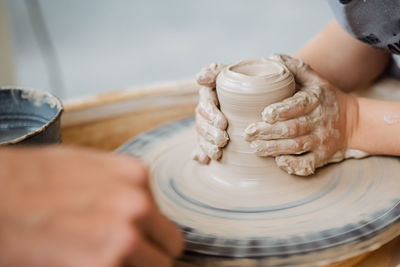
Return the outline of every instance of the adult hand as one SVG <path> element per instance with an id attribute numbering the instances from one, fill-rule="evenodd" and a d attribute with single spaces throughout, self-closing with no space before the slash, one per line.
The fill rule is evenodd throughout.
<path id="1" fill-rule="evenodd" d="M 357 102 L 355 98 L 340 91 L 312 70 L 310 66 L 297 59 L 284 55 L 272 55 L 271 59 L 279 61 L 291 71 L 295 78 L 298 91 L 292 96 L 280 102 L 267 106 L 262 113 L 263 121 L 250 124 L 245 131 L 245 137 L 257 156 L 274 156 L 278 166 L 290 174 L 305 176 L 314 173 L 315 169 L 331 162 L 338 162 L 348 157 L 354 157 L 358 158 L 366 156 L 364 152 L 353 150 L 347 150 L 347 143 L 354 127 L 353 123 L 357 118 Z"/>
<path id="2" fill-rule="evenodd" d="M 124 263 L 130 266 L 171 266 L 173 257 L 178 256 L 182 249 L 182 236 L 174 224 L 161 215 L 152 198 L 148 184 L 146 168 L 139 162 L 126 156 L 96 152 L 81 149 L 48 147 L 49 148 L 0 148 L 0 266 L 55 266 L 66 267 L 93 266 L 100 267 L 119 266 Z"/>
<path id="3" fill-rule="evenodd" d="M 197 138 L 198 136 L 198 146 L 194 153 L 194 159 L 204 164 L 209 164 L 210 159 L 217 160 L 222 156 L 222 149 L 227 143 L 229 139 L 226 129 L 228 125 L 226 118 L 219 109 L 219 104 L 215 88 L 216 86 L 216 79 L 221 70 L 225 67 L 225 65 L 212 63 L 201 70 L 197 75 L 197 81 L 200 86 L 199 93 L 199 102 L 195 111 Z"/>

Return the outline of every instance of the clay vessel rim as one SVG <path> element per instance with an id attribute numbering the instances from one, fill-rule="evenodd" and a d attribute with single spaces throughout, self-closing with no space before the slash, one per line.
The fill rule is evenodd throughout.
<path id="1" fill-rule="evenodd" d="M 229 88 L 224 88 L 224 91 L 226 91 L 233 94 L 244 95 L 249 95 L 250 92 L 252 96 L 256 95 L 263 95 L 267 93 L 273 93 L 273 92 L 281 90 L 281 87 L 277 87 L 272 89 L 266 90 L 254 90 L 252 85 L 249 83 L 250 84 L 244 83 L 237 83 L 241 85 L 241 90 L 235 89 L 237 90 L 227 89 Z M 290 84 L 290 83 L 292 79 L 287 82 L 288 83 L 282 84 L 282 87 L 286 86 Z"/>
<path id="2" fill-rule="evenodd" d="M 273 93 L 294 82 L 294 77 L 284 64 L 278 61 L 272 59 L 262 58 L 251 59 L 234 63 L 227 66 L 217 78 L 217 86 L 219 85 L 222 90 L 238 95 L 259 95 L 261 96 L 267 93 Z M 258 65 L 263 65 L 261 64 L 271 65 L 274 70 L 264 75 L 253 75 L 234 70 L 233 68 L 239 68 L 248 65 L 253 65 L 251 64 Z M 222 75 L 224 78 L 224 82 L 220 83 Z M 256 71 L 262 71 L 262 68 Z"/>
<path id="3" fill-rule="evenodd" d="M 270 78 L 278 78 L 277 82 L 284 80 L 288 76 L 291 74 L 287 67 L 278 61 L 272 59 L 262 58 L 258 58 L 256 59 L 252 59 L 241 61 L 236 62 L 232 64 L 228 65 L 225 71 L 232 75 L 246 79 L 256 80 L 261 79 L 259 80 L 264 80 Z M 233 68 L 242 66 L 247 65 L 253 64 L 268 63 L 266 62 L 272 63 L 276 66 L 282 70 L 278 73 L 274 73 L 263 75 L 252 75 L 246 74 L 233 70 Z"/>

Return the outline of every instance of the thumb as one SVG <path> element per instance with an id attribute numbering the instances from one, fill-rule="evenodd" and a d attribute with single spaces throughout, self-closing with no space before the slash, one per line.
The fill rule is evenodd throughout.
<path id="1" fill-rule="evenodd" d="M 305 63 L 300 59 L 294 58 L 290 56 L 282 54 L 274 54 L 269 57 L 269 59 L 280 62 L 282 64 L 287 67 L 294 76 L 296 83 L 305 86 L 313 85 L 321 83 L 322 79 L 309 65 Z"/>
<path id="2" fill-rule="evenodd" d="M 216 79 L 218 75 L 226 65 L 222 64 L 221 64 L 212 63 L 202 68 L 200 71 L 196 76 L 197 83 L 202 86 L 203 86 L 211 88 L 215 88 L 216 84 Z"/>

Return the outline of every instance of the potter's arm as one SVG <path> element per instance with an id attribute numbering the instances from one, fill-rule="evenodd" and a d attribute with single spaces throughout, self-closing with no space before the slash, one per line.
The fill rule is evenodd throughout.
<path id="1" fill-rule="evenodd" d="M 309 64 L 318 73 L 324 77 L 334 85 L 344 91 L 351 91 L 368 84 L 377 78 L 385 69 L 390 59 L 390 54 L 367 45 L 357 40 L 340 27 L 335 20 L 328 25 L 314 38 L 295 54 L 295 57 L 300 59 Z"/>
<path id="2" fill-rule="evenodd" d="M 348 142 L 349 147 L 362 150 L 372 154 L 379 154 L 400 156 L 400 101 L 386 101 L 373 99 L 357 98 L 357 116 L 354 122 Z"/>

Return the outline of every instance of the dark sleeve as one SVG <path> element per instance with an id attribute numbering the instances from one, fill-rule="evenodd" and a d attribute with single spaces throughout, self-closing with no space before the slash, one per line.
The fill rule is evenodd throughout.
<path id="1" fill-rule="evenodd" d="M 400 0 L 328 0 L 328 1 L 339 24 L 349 33 L 359 40 L 372 46 L 382 49 L 388 50 L 395 54 L 400 54 Z"/>

